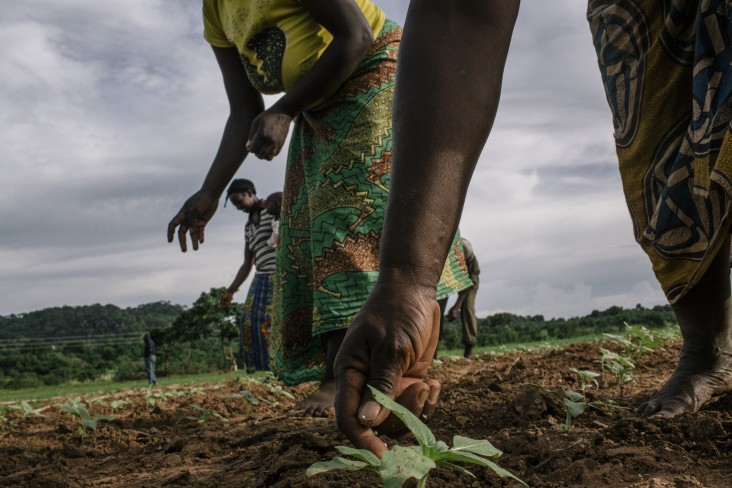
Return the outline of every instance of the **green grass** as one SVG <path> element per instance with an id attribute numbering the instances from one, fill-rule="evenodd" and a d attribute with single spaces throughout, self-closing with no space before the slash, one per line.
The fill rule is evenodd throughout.
<path id="1" fill-rule="evenodd" d="M 542 350 L 550 348 L 559 347 L 570 344 L 593 342 L 608 341 L 608 337 L 600 333 L 570 338 L 560 339 L 552 339 L 541 341 L 518 343 L 511 343 L 502 345 L 477 347 L 473 348 L 473 354 L 484 354 L 507 353 L 522 351 Z M 681 336 L 677 324 L 660 329 L 651 329 L 652 333 L 668 339 L 673 339 Z M 438 351 L 438 358 L 442 356 L 457 356 L 462 357 L 463 353 L 463 349 L 445 349 L 441 342 Z M 618 336 L 623 336 L 623 332 L 612 333 Z"/>
<path id="2" fill-rule="evenodd" d="M 0 402 L 40 401 L 59 396 L 87 394 L 92 393 L 99 395 L 126 389 L 147 389 L 147 380 L 116 382 L 99 380 L 94 382 L 77 383 L 49 386 L 18 390 L 0 390 Z M 574 343 L 591 342 L 599 342 L 608 338 L 601 334 L 594 334 L 573 338 L 552 340 L 479 347 L 474 348 L 474 354 L 503 353 L 540 350 Z M 231 372 L 207 373 L 187 375 L 176 375 L 159 378 L 158 387 L 163 387 L 171 385 L 224 382 L 239 377 L 261 379 L 271 373 L 259 372 L 250 375 L 243 371 Z M 668 339 L 679 336 L 677 325 L 651 331 Z M 438 357 L 449 356 L 462 357 L 463 352 L 462 348 L 447 350 L 441 345 L 438 351 Z M 624 335 L 621 331 L 614 335 Z"/>
<path id="3" fill-rule="evenodd" d="M 140 380 L 117 382 L 98 380 L 100 381 L 56 385 L 17 390 L 0 390 L 0 402 L 39 401 L 49 399 L 57 396 L 76 395 L 93 393 L 99 395 L 126 389 L 145 389 L 149 386 L 147 380 Z M 270 373 L 258 372 L 250 375 L 243 371 L 235 372 L 219 372 L 185 375 L 175 375 L 158 378 L 158 388 L 173 385 L 223 382 L 239 377 L 261 379 Z"/>

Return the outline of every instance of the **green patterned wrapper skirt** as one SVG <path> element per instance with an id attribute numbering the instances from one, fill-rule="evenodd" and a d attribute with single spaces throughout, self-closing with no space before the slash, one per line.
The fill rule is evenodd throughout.
<path id="1" fill-rule="evenodd" d="M 284 190 L 275 281 L 274 321 L 270 338 L 270 366 L 280 380 L 290 385 L 323 379 L 325 356 L 320 337 L 327 332 L 347 328 L 373 288 L 378 275 L 379 249 L 390 181 L 392 140 L 392 100 L 401 27 L 387 20 L 371 49 L 349 80 L 326 102 L 315 110 L 305 111 L 295 121 L 289 151 Z M 471 286 L 458 236 L 455 240 L 438 287 L 438 297 L 442 298 Z"/>

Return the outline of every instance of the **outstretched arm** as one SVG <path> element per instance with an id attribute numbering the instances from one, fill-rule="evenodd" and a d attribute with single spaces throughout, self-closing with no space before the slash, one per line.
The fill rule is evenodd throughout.
<path id="1" fill-rule="evenodd" d="M 245 143 L 254 119 L 263 109 L 263 98 L 250 84 L 236 48 L 220 48 L 212 47 L 223 77 L 224 84 L 230 107 L 230 113 L 225 126 L 219 148 L 202 185 L 201 189 L 192 195 L 169 223 L 167 233 L 168 242 L 172 242 L 177 228 L 179 244 L 183 252 L 187 251 L 186 234 L 190 233 L 191 244 L 194 250 L 198 249 L 199 244 L 204 242 L 204 228 L 217 209 L 218 201 L 226 186 L 238 169 L 248 153 Z"/>
<path id="2" fill-rule="evenodd" d="M 225 309 L 229 307 L 233 299 L 233 295 L 237 292 L 249 275 L 253 267 L 253 257 L 248 245 L 245 248 L 245 258 L 243 263 L 240 267 L 234 279 L 222 296 L 220 300 L 220 307 Z"/>
<path id="3" fill-rule="evenodd" d="M 392 398 L 399 398 L 407 386 L 424 378 L 436 346 L 439 329 L 439 308 L 434 299 L 436 286 L 460 218 L 467 189 L 475 165 L 492 126 L 498 105 L 503 70 L 519 5 L 519 0 L 412 0 L 408 14 L 398 64 L 394 113 L 394 147 L 392 181 L 381 247 L 380 273 L 376 287 L 349 328 L 336 360 L 336 416 L 339 427 L 357 447 L 367 448 L 380 455 L 387 449 L 370 428 L 382 423 L 388 413 L 373 401 L 365 386 L 371 384 Z M 430 394 L 424 402 L 409 397 L 399 400 L 414 411 L 427 415 L 434 409 L 437 389 L 430 386 Z"/>

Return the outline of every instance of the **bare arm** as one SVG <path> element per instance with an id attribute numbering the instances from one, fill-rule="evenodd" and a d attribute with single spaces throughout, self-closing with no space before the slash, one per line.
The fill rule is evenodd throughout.
<path id="1" fill-rule="evenodd" d="M 472 172 L 492 125 L 498 105 L 503 70 L 518 9 L 519 0 L 413 0 L 410 4 L 399 58 L 394 109 L 394 153 L 391 190 L 381 247 L 380 274 L 374 290 L 349 328 L 336 360 L 336 414 L 338 426 L 357 447 L 368 448 L 380 456 L 387 449 L 370 428 L 382 424 L 388 413 L 372 400 L 365 387 L 368 383 L 426 418 L 434 410 L 440 388 L 430 385 L 427 401 L 412 403 L 400 397 L 409 385 L 424 378 L 433 356 L 439 331 L 439 307 L 434 299 L 436 286 L 458 223 Z"/>
<path id="2" fill-rule="evenodd" d="M 221 308 L 228 308 L 231 303 L 233 296 L 239 289 L 249 275 L 253 267 L 253 257 L 248 245 L 245 247 L 244 262 L 240 267 L 234 279 L 221 298 L 220 304 Z"/>
<path id="3" fill-rule="evenodd" d="M 238 169 L 248 153 L 244 144 L 254 119 L 263 109 L 263 101 L 261 95 L 250 85 L 236 48 L 213 48 L 213 50 L 223 77 L 224 84 L 230 107 L 230 113 L 224 129 L 220 145 L 200 190 L 190 197 L 169 224 L 167 234 L 168 242 L 172 242 L 177 228 L 179 246 L 184 253 L 187 249 L 186 234 L 190 233 L 191 243 L 194 250 L 198 249 L 199 244 L 204 242 L 204 232 L 205 226 L 214 214 L 218 206 L 218 201 L 226 186 Z"/>
<path id="4" fill-rule="evenodd" d="M 223 77 L 223 81 L 230 107 L 230 112 L 217 153 L 202 186 L 202 190 L 219 198 L 248 154 L 245 143 L 246 138 L 251 128 L 252 122 L 265 108 L 261 94 L 254 89 L 249 81 L 236 48 L 220 48 L 212 47 Z"/>

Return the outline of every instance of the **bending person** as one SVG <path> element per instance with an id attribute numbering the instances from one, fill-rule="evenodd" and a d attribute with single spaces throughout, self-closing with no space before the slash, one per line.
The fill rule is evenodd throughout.
<path id="1" fill-rule="evenodd" d="M 216 210 L 219 197 L 249 152 L 269 161 L 279 153 L 294 119 L 284 186 L 277 248 L 273 323 L 270 338 L 270 365 L 274 373 L 287 384 L 321 380 L 318 390 L 298 405 L 297 410 L 306 415 L 325 415 L 332 411 L 335 392 L 333 362 L 346 330 L 377 280 L 379 248 L 391 176 L 391 106 L 401 28 L 387 19 L 379 8 L 368 0 L 204 0 L 204 36 L 212 45 L 223 76 L 231 110 L 218 152 L 200 190 L 189 199 L 168 226 L 168 241 L 174 240 L 176 230 L 181 249 L 185 252 L 188 233 L 194 250 L 204 241 L 204 227 Z M 463 264 L 453 252 L 448 261 L 445 255 L 439 269 L 446 271 L 442 289 L 445 296 L 471 285 Z M 417 393 L 427 386 L 417 379 L 404 401 L 414 406 L 419 399 Z M 261 93 L 286 93 L 271 107 L 264 111 Z M 449 239 L 457 245 L 455 231 Z"/>
<path id="2" fill-rule="evenodd" d="M 245 241 L 243 262 L 230 285 L 222 295 L 219 306 L 224 309 L 230 306 L 234 295 L 249 276 L 254 268 L 255 273 L 250 285 L 240 320 L 239 347 L 239 356 L 247 372 L 262 371 L 269 371 L 268 338 L 271 332 L 271 310 L 274 284 L 273 277 L 275 266 L 275 248 L 268 243 L 275 231 L 275 217 L 266 209 L 270 208 L 269 200 L 258 199 L 254 182 L 247 179 L 234 179 L 226 191 L 226 199 L 231 202 L 236 209 L 248 215 L 244 233 Z"/>

